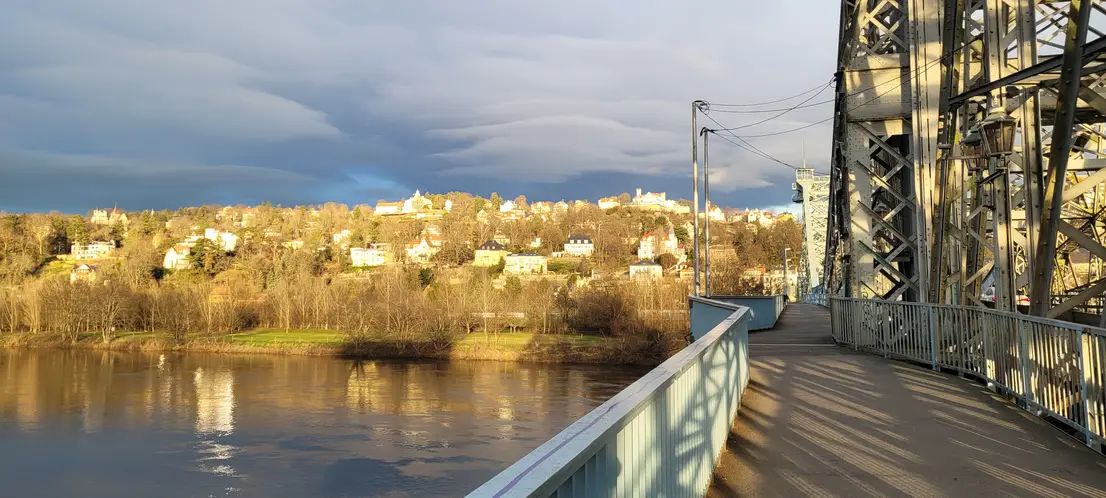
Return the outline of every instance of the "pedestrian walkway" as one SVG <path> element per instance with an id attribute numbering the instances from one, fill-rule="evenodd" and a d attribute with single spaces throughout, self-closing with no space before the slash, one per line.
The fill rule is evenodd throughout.
<path id="1" fill-rule="evenodd" d="M 1106 459 L 1064 433 L 976 383 L 951 375 L 833 345 L 828 310 L 818 306 L 797 304 L 788 306 L 775 329 L 750 334 L 751 379 L 707 496 L 1041 496 L 1056 497 L 1081 496 L 1106 497 Z"/>

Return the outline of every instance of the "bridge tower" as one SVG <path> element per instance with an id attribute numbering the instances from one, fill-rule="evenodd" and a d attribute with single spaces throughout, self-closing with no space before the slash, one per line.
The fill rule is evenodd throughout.
<path id="1" fill-rule="evenodd" d="M 1106 184 L 1106 37 L 1106 13 L 1099 1 L 993 0 L 843 0 L 841 11 L 825 276 L 829 294 L 972 305 L 1027 311 L 1024 295 L 1031 295 L 1034 314 L 1071 319 L 1102 315 L 1106 281 Z"/>
<path id="2" fill-rule="evenodd" d="M 792 188 L 796 191 L 792 201 L 802 204 L 804 226 L 802 259 L 800 263 L 799 294 L 804 295 L 823 284 L 822 271 L 825 258 L 829 193 L 829 176 L 815 173 L 813 169 L 807 168 L 796 169 L 796 180 Z"/>

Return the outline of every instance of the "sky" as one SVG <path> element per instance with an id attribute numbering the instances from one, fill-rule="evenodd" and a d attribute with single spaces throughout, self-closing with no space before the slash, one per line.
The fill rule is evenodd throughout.
<path id="1" fill-rule="evenodd" d="M 690 198 L 690 101 L 747 104 L 790 96 L 828 83 L 835 67 L 838 7 L 833 1 L 801 0 L 750 3 L 730 1 L 667 2 L 634 0 L 533 2 L 520 0 L 445 2 L 410 0 L 402 2 L 263 0 L 99 0 L 95 2 L 8 2 L 0 19 L 0 210 L 84 212 L 92 208 L 159 209 L 204 204 L 311 204 L 333 201 L 356 204 L 409 196 L 414 190 L 527 196 L 529 200 L 589 199 L 641 189 L 668 192 L 670 198 Z M 736 207 L 787 206 L 794 171 L 717 139 L 711 139 L 712 196 L 717 204 Z M 792 165 L 806 159 L 814 169 L 828 169 L 830 122 L 795 133 L 751 139 L 760 149 Z M 830 117 L 832 103 L 801 109 L 733 133 L 760 134 L 794 128 Z M 775 115 L 722 113 L 717 105 L 710 115 L 728 127 L 745 125 Z M 829 87 L 811 103 L 832 97 Z M 766 109 L 798 104 L 805 96 Z"/>

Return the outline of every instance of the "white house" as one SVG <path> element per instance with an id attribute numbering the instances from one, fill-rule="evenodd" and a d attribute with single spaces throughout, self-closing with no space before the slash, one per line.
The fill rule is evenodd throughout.
<path id="1" fill-rule="evenodd" d="M 433 255 L 440 251 L 436 248 L 424 237 L 417 241 L 407 244 L 405 249 L 408 260 L 415 263 L 428 263 Z"/>
<path id="2" fill-rule="evenodd" d="M 678 241 L 672 227 L 668 226 L 666 230 L 656 229 L 645 233 L 641 238 L 638 249 L 638 258 L 645 260 L 651 260 L 662 254 L 676 254 L 678 251 Z"/>
<path id="3" fill-rule="evenodd" d="M 189 244 L 181 243 L 175 245 L 168 250 L 163 260 L 163 268 L 171 270 L 185 270 L 191 268 L 191 263 L 189 259 L 192 246 Z"/>
<path id="4" fill-rule="evenodd" d="M 350 229 L 344 229 L 340 231 L 332 234 L 332 242 L 336 245 L 342 248 L 345 248 L 349 246 L 350 240 L 352 233 Z"/>
<path id="5" fill-rule="evenodd" d="M 499 209 L 501 213 L 507 213 L 515 210 L 517 207 L 514 201 L 510 200 L 505 200 L 500 205 Z"/>
<path id="6" fill-rule="evenodd" d="M 115 241 L 110 240 L 108 241 L 92 241 L 86 244 L 75 243 L 71 245 L 71 256 L 76 260 L 92 260 L 107 257 L 116 247 Z"/>
<path id="7" fill-rule="evenodd" d="M 664 210 L 668 209 L 669 205 L 665 192 L 647 192 L 643 193 L 641 188 L 637 188 L 634 196 L 632 200 L 632 205 L 638 208 L 654 210 Z"/>
<path id="8" fill-rule="evenodd" d="M 610 209 L 615 208 L 620 206 L 620 202 L 617 196 L 612 196 L 598 199 L 598 207 L 601 209 Z"/>
<path id="9" fill-rule="evenodd" d="M 373 267 L 386 265 L 392 260 L 392 254 L 385 244 L 375 244 L 369 248 L 357 247 L 351 247 L 350 252 L 351 266 L 356 267 Z"/>
<path id="10" fill-rule="evenodd" d="M 636 279 L 652 279 L 661 277 L 663 272 L 661 265 L 649 260 L 642 260 L 629 265 L 629 277 Z"/>
<path id="11" fill-rule="evenodd" d="M 213 242 L 225 252 L 231 252 L 235 250 L 239 241 L 239 236 L 229 231 L 223 231 L 213 228 L 206 228 L 204 232 L 203 238 Z"/>
<path id="12" fill-rule="evenodd" d="M 69 279 L 70 283 L 75 283 L 79 281 L 89 283 L 95 283 L 99 278 L 99 267 L 85 263 L 82 263 L 71 270 Z"/>
<path id="13" fill-rule="evenodd" d="M 402 214 L 414 214 L 432 209 L 432 203 L 430 199 L 422 195 L 420 191 L 416 189 L 416 192 L 409 198 L 403 201 L 402 210 Z"/>
<path id="14" fill-rule="evenodd" d="M 592 255 L 594 251 L 594 245 L 590 237 L 583 235 L 571 235 L 568 240 L 564 245 L 564 252 L 569 255 L 586 257 Z"/>
<path id="15" fill-rule="evenodd" d="M 390 215 L 396 215 L 401 214 L 404 204 L 403 202 L 398 202 L 378 201 L 373 212 L 377 215 L 383 216 Z"/>
<path id="16" fill-rule="evenodd" d="M 722 222 L 726 221 L 726 217 L 723 211 L 716 205 L 713 205 L 708 209 L 707 214 L 708 218 L 712 221 Z"/>
<path id="17" fill-rule="evenodd" d="M 504 273 L 511 274 L 540 274 L 547 272 L 547 257 L 533 253 L 517 253 L 508 255 L 505 258 Z"/>
<path id="18" fill-rule="evenodd" d="M 105 209 L 94 209 L 90 217 L 90 222 L 94 224 L 105 225 L 113 225 L 116 223 L 120 223 L 126 226 L 129 222 L 127 214 L 117 208 L 113 208 L 109 211 Z"/>

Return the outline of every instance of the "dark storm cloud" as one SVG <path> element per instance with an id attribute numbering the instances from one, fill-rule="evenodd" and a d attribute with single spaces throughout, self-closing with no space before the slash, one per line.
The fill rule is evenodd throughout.
<path id="1" fill-rule="evenodd" d="M 754 12 L 740 2 L 656 5 L 633 2 L 410 2 L 396 3 L 291 1 L 157 2 L 115 0 L 65 4 L 28 2 L 6 7 L 0 22 L 0 209 L 82 211 L 96 205 L 118 204 L 127 208 L 172 207 L 208 202 L 231 203 L 371 202 L 415 190 L 492 192 L 537 198 L 591 198 L 641 187 L 668 190 L 673 198 L 687 190 L 689 102 L 695 98 L 743 102 L 776 98 L 828 80 L 832 71 L 835 6 L 814 0 L 761 3 Z M 724 204 L 758 206 L 786 204 L 791 171 L 717 140 L 712 148 L 715 197 Z M 756 144 L 789 162 L 801 162 L 803 139 L 813 164 L 826 164 L 829 124 L 799 134 L 759 139 Z M 754 130 L 762 132 L 806 124 L 828 116 L 828 106 L 801 110 Z M 729 124 L 749 123 L 765 116 L 717 114 Z M 794 19 L 800 10 L 810 22 Z"/>

